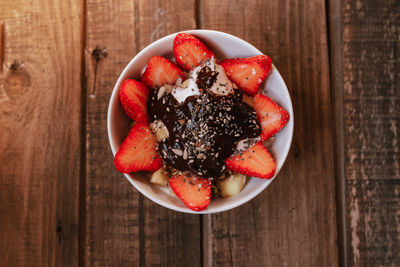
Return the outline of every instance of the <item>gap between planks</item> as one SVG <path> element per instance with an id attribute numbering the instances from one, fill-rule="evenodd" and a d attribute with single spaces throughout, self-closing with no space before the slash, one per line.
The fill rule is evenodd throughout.
<path id="1" fill-rule="evenodd" d="M 212 241 L 210 237 L 212 233 L 211 221 L 212 219 L 210 214 L 200 215 L 200 224 L 201 230 L 200 228 L 201 254 L 201 266 L 205 267 L 214 265 L 213 264 Z M 203 29 L 203 0 L 195 0 L 195 13 L 196 29 Z"/>
<path id="2" fill-rule="evenodd" d="M 87 89 L 86 66 L 85 58 L 86 44 L 86 35 L 87 5 L 86 0 L 82 0 L 82 10 L 81 35 L 81 104 L 81 159 L 80 166 L 79 195 L 79 212 L 78 216 L 79 220 L 78 248 L 78 266 L 85 267 L 85 255 L 86 251 L 85 247 L 86 227 L 86 159 L 86 149 L 87 145 L 86 134 L 86 111 L 87 105 L 86 101 L 87 95 Z"/>
<path id="3" fill-rule="evenodd" d="M 3 69 L 4 60 L 5 56 L 5 24 L 0 24 L 0 73 L 2 73 Z"/>
<path id="4" fill-rule="evenodd" d="M 343 86 L 342 59 L 342 23 L 341 1 L 327 0 L 325 4 L 326 8 L 328 46 L 330 69 L 331 98 L 332 114 L 332 125 L 334 129 L 333 133 L 334 143 L 334 153 L 335 189 L 337 222 L 338 261 L 340 266 L 347 266 L 347 249 L 346 218 L 345 176 L 344 163 L 345 158 L 344 141 L 344 127 Z"/>
<path id="5" fill-rule="evenodd" d="M 196 29 L 202 29 L 203 27 L 203 1 L 201 0 L 195 0 L 195 15 L 196 25 Z"/>
<path id="6" fill-rule="evenodd" d="M 210 237 L 212 234 L 212 227 L 211 225 L 212 219 L 210 214 L 203 214 L 205 215 L 201 215 L 200 220 L 201 230 L 200 232 L 202 236 L 201 237 L 201 263 L 202 267 L 213 266 L 213 255 L 212 244 L 212 240 Z"/>
<path id="7" fill-rule="evenodd" d="M 212 249 L 212 245 L 210 236 L 212 232 L 211 223 L 212 218 L 210 214 L 205 214 L 203 215 L 198 215 L 200 220 L 200 237 L 201 245 L 200 243 L 201 259 L 200 257 L 201 262 L 201 266 L 212 266 L 213 264 Z M 196 29 L 203 29 L 203 0 L 195 0 L 194 4 Z"/>

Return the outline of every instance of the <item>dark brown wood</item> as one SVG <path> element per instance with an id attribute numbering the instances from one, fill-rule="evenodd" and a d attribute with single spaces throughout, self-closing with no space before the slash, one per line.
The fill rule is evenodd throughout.
<path id="1" fill-rule="evenodd" d="M 7 0 L 0 3 L 0 266 L 265 266 L 400 266 L 400 145 L 399 140 L 400 118 L 400 2 L 395 0 L 368 1 L 278 0 L 274 1 L 150 0 L 130 0 L 114 1 L 102 0 L 38 1 Z M 292 148 L 286 163 L 276 181 L 256 199 L 231 211 L 205 216 L 181 214 L 159 206 L 138 193 L 123 176 L 115 170 L 106 132 L 106 115 L 110 94 L 118 75 L 133 56 L 150 43 L 167 34 L 197 27 L 224 31 L 245 39 L 270 56 L 285 80 L 291 93 L 295 112 L 295 132 Z"/>
<path id="2" fill-rule="evenodd" d="M 62 1 L 0 1 L 0 13 L 1 43 L 0 48 L 2 71 L 0 75 L 0 239 L 0 266 L 76 266 L 78 262 L 78 247 L 79 225 L 78 210 L 81 148 L 80 143 L 81 109 L 80 70 L 80 57 L 70 56 L 81 52 L 80 29 L 82 16 L 81 1 L 72 0 L 67 3 Z"/>
<path id="3" fill-rule="evenodd" d="M 5 41 L 5 29 L 4 24 L 0 24 L 0 72 L 3 72 L 4 57 Z"/>
<path id="4" fill-rule="evenodd" d="M 201 241 L 200 216 L 179 213 L 165 208 L 158 205 L 146 198 L 142 196 L 143 200 L 143 211 L 141 215 L 145 218 L 142 231 L 144 236 L 143 258 L 146 260 L 141 262 L 147 266 L 200 266 L 202 257 L 201 252 Z M 196 27 L 195 16 L 195 6 L 193 0 L 187 1 L 138 1 L 138 9 L 136 21 L 137 33 L 139 37 L 137 51 L 139 51 L 152 42 L 162 37 L 178 31 L 192 29 Z"/>
<path id="5" fill-rule="evenodd" d="M 295 131 L 291 152 L 280 174 L 270 187 L 254 200 L 231 211 L 209 216 L 210 234 L 208 243 L 211 248 L 211 259 L 206 259 L 216 266 L 338 266 L 338 255 L 336 241 L 335 191 L 333 159 L 333 145 L 331 119 L 331 105 L 325 0 L 308 1 L 203 1 L 203 27 L 225 31 L 231 33 L 248 41 L 270 56 L 287 83 L 293 101 L 295 117 Z"/>
<path id="6" fill-rule="evenodd" d="M 329 59 L 330 63 L 331 91 L 333 111 L 332 113 L 334 148 L 335 171 L 336 193 L 337 235 L 338 243 L 339 265 L 344 267 L 347 266 L 347 254 L 346 213 L 347 215 L 346 205 L 345 190 L 346 186 L 344 166 L 345 159 L 344 152 L 344 144 L 343 127 L 344 123 L 343 92 L 343 57 L 342 18 L 342 5 L 341 1 L 331 0 L 333 1 L 327 1 L 328 7 L 327 11 L 328 21 Z"/>
<path id="7" fill-rule="evenodd" d="M 84 199 L 81 203 L 81 211 L 84 228 L 81 233 L 84 238 L 81 242 L 81 254 L 80 263 L 84 266 L 101 266 L 132 265 L 139 261 L 139 196 L 125 178 L 114 169 L 113 158 L 107 137 L 107 128 L 106 124 L 108 101 L 119 73 L 135 53 L 134 6 L 132 1 L 121 1 L 117 4 L 109 1 L 94 1 L 87 0 L 85 4 L 84 43 L 84 74 L 82 83 L 85 90 L 85 128 L 86 158 L 84 182 L 82 194 L 85 194 Z"/>
<path id="8" fill-rule="evenodd" d="M 169 210 L 158 205 L 146 198 L 142 196 L 143 200 L 143 212 L 144 222 L 142 231 L 144 236 L 143 254 L 146 266 L 200 266 L 201 262 L 201 242 L 200 217 L 195 215 L 184 214 Z M 137 43 L 139 51 L 152 42 L 162 37 L 175 32 L 195 28 L 195 18 L 194 1 L 138 1 L 137 34 L 140 37 Z"/>
<path id="9" fill-rule="evenodd" d="M 343 52 L 343 90 L 344 124 L 343 130 L 345 153 L 345 161 L 344 166 L 346 182 L 347 230 L 347 262 L 349 266 L 400 266 L 400 218 L 399 214 L 400 200 L 400 145 L 399 141 L 400 117 L 400 60 L 398 54 L 400 47 L 400 1 L 367 1 L 357 2 L 345 0 L 342 6 Z"/>
<path id="10" fill-rule="evenodd" d="M 114 4 L 109 1 L 87 0 L 86 5 L 86 35 L 85 61 L 86 109 L 86 180 L 85 187 L 86 193 L 85 215 L 84 254 L 80 260 L 88 266 L 98 265 L 105 266 L 143 266 L 147 265 L 182 266 L 199 266 L 201 261 L 200 217 L 171 211 L 156 204 L 142 196 L 123 176 L 115 170 L 106 132 L 106 115 L 110 95 L 119 74 L 130 60 L 145 46 L 163 36 L 181 30 L 195 27 L 194 3 L 190 1 L 123 1 Z M 92 51 L 97 48 L 104 55 L 98 62 L 93 58 Z"/>

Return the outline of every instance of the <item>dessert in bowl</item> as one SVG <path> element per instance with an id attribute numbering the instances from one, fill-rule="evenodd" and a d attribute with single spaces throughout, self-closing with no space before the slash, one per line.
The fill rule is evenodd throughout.
<path id="1" fill-rule="evenodd" d="M 247 42 L 226 33 L 204 30 L 194 30 L 168 36 L 153 43 L 141 51 L 128 65 L 118 79 L 111 97 L 108 116 L 108 130 L 111 147 L 115 157 L 115 165 L 139 191 L 160 205 L 179 211 L 194 213 L 212 213 L 227 210 L 243 204 L 261 192 L 279 172 L 290 148 L 293 130 L 293 112 L 289 94 L 281 77 L 269 58 Z"/>

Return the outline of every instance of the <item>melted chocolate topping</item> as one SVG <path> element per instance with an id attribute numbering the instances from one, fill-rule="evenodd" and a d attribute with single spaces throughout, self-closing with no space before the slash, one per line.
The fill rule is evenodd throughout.
<path id="1" fill-rule="evenodd" d="M 182 105 L 178 103 L 172 94 L 165 93 L 161 98 L 157 99 L 158 90 L 153 90 L 150 95 L 148 103 L 149 116 L 153 120 L 161 120 L 169 131 L 169 137 L 159 143 L 159 151 L 162 157 L 167 164 L 181 171 L 190 170 L 202 177 L 213 178 L 219 178 L 225 169 L 225 161 L 236 149 L 237 142 L 246 138 L 253 138 L 260 135 L 261 129 L 256 117 L 255 111 L 247 104 L 242 101 L 242 93 L 235 89 L 235 94 L 228 96 L 216 96 L 209 91 L 216 79 L 216 73 L 206 66 L 199 73 L 196 82 L 201 90 L 200 95 L 188 97 Z"/>
<path id="2" fill-rule="evenodd" d="M 196 81 L 196 85 L 197 84 L 199 88 L 210 89 L 215 82 L 217 78 L 218 74 L 218 72 L 214 71 L 212 71 L 210 67 L 206 66 L 199 71 Z"/>

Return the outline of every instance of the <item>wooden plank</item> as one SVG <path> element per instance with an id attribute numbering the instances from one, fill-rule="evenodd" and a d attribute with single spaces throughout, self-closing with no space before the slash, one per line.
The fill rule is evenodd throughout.
<path id="1" fill-rule="evenodd" d="M 346 228 L 347 224 L 346 219 L 346 199 L 345 195 L 346 183 L 344 166 L 345 158 L 344 138 L 343 127 L 344 123 L 343 90 L 343 59 L 342 46 L 343 42 L 342 33 L 342 1 L 328 1 L 328 25 L 330 73 L 331 81 L 331 90 L 333 110 L 332 115 L 333 126 L 334 150 L 336 185 L 336 208 L 338 228 L 338 242 L 339 266 L 347 266 L 347 239 Z"/>
<path id="2" fill-rule="evenodd" d="M 132 57 L 149 43 L 163 36 L 176 31 L 195 27 L 194 6 L 192 1 L 181 2 L 177 1 L 111 1 L 86 0 L 86 36 L 85 73 L 87 90 L 86 101 L 86 142 L 87 150 L 86 155 L 85 210 L 81 213 L 86 214 L 84 246 L 86 251 L 80 260 L 88 266 L 98 265 L 105 266 L 143 266 L 147 265 L 184 266 L 190 265 L 199 266 L 201 261 L 200 244 L 200 217 L 173 212 L 155 204 L 138 193 L 123 176 L 115 170 L 106 132 L 106 115 L 110 94 L 119 74 Z M 91 52 L 97 47 L 102 60 L 96 61 Z"/>
<path id="3" fill-rule="evenodd" d="M 201 266 L 201 243 L 200 216 L 179 213 L 159 206 L 146 198 L 143 198 L 143 205 L 144 228 L 140 230 L 144 232 L 144 241 L 143 248 L 145 261 L 141 261 L 141 264 L 151 266 Z M 152 42 L 162 37 L 175 32 L 185 30 L 196 28 L 194 0 L 186 1 L 147 1 L 143 0 L 138 2 L 138 17 L 137 24 L 138 28 L 137 32 L 138 38 L 137 43 L 139 51 Z"/>
<path id="4" fill-rule="evenodd" d="M 219 214 L 212 215 L 207 218 L 210 236 L 206 241 L 208 245 L 205 249 L 211 250 L 211 256 L 205 262 L 226 266 L 338 266 L 338 252 L 336 242 L 335 192 L 333 157 L 333 145 L 331 119 L 331 105 L 325 0 L 306 1 L 203 1 L 202 26 L 231 33 L 248 41 L 270 56 L 286 81 L 292 97 L 295 116 L 295 133 L 291 152 L 279 176 L 268 189 L 255 199 L 241 207 Z"/>
<path id="5" fill-rule="evenodd" d="M 78 262 L 78 217 L 80 162 L 80 130 L 81 120 L 80 57 L 70 56 L 81 52 L 81 4 L 80 0 L 62 1 L 0 1 L 1 55 L 2 73 L 0 73 L 0 204 L 0 266 L 76 266 Z"/>
<path id="6" fill-rule="evenodd" d="M 352 266 L 400 266 L 400 261 L 400 219 L 398 209 L 400 205 L 399 185 L 400 179 L 400 145 L 399 141 L 400 117 L 400 60 L 397 54 L 400 48 L 400 3 L 396 1 L 363 1 L 362 3 L 345 0 L 343 4 L 342 12 L 343 46 L 343 97 L 344 125 L 343 130 L 345 153 L 345 161 L 344 168 L 346 181 L 347 229 L 347 265 Z"/>
<path id="7" fill-rule="evenodd" d="M 139 260 L 139 246 L 138 242 L 139 232 L 138 208 L 139 197 L 125 178 L 114 170 L 113 159 L 106 133 L 107 126 L 106 121 L 108 102 L 112 90 L 119 73 L 135 53 L 134 12 L 134 5 L 132 1 L 120 1 L 116 3 L 112 1 L 89 1 L 85 1 L 85 53 L 84 62 L 85 66 L 84 81 L 85 92 L 86 130 L 86 172 L 84 184 L 84 189 L 86 197 L 82 205 L 85 226 L 82 230 L 81 264 L 87 266 L 103 266 L 132 265 Z"/>
<path id="8" fill-rule="evenodd" d="M 399 232 L 400 218 L 399 212 L 400 200 L 400 179 L 371 179 L 367 180 L 347 180 L 347 195 L 348 221 L 348 250 L 347 266 L 400 266 L 400 258 L 399 254 L 400 248 L 400 236 Z"/>

